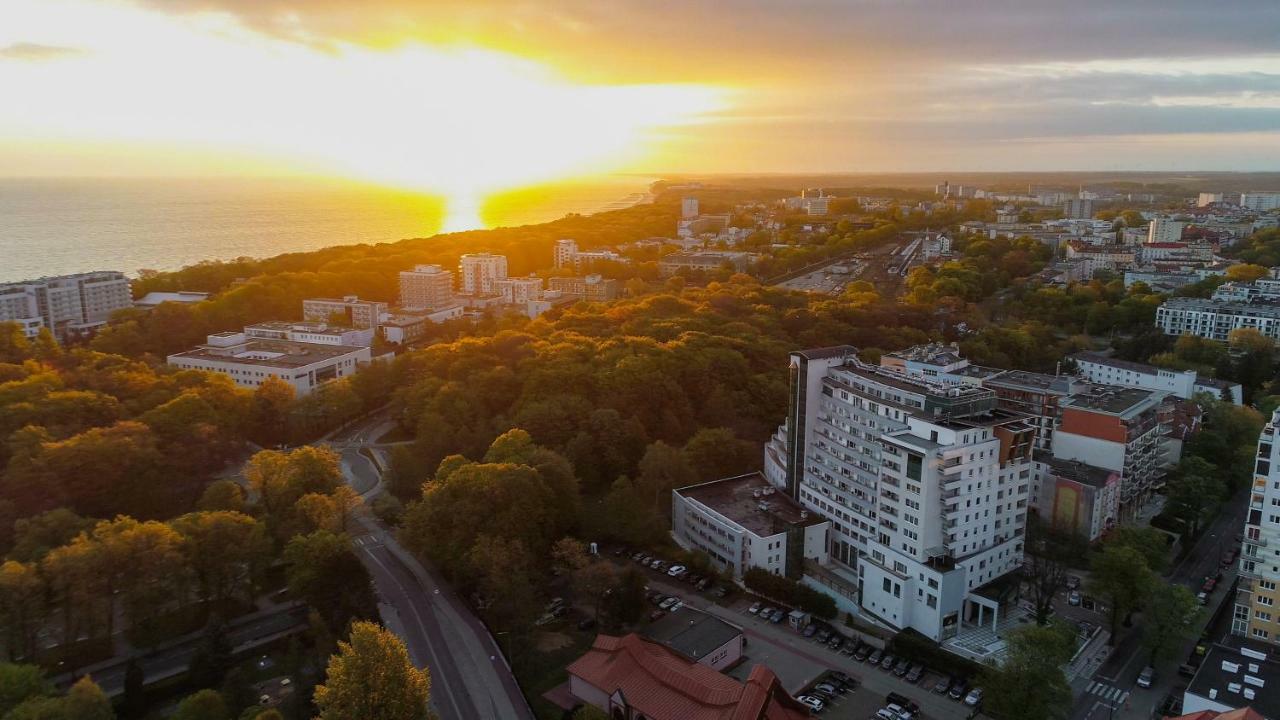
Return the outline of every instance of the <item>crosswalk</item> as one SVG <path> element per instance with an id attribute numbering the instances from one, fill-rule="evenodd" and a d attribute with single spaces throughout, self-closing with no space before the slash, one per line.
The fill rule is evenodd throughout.
<path id="1" fill-rule="evenodd" d="M 1120 704 L 1129 698 L 1130 692 L 1121 688 L 1117 688 L 1102 682 L 1093 681 L 1087 690 L 1087 692 L 1103 699 L 1110 703 L 1116 704 Z"/>

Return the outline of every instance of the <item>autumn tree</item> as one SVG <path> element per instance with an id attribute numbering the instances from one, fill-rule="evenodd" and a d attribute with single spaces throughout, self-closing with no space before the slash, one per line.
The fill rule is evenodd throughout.
<path id="1" fill-rule="evenodd" d="M 738 475 L 758 469 L 760 462 L 760 453 L 758 444 L 739 439 L 732 431 L 726 428 L 711 428 L 700 430 L 692 436 L 683 448 L 683 455 L 694 477 L 703 482 Z"/>
<path id="2" fill-rule="evenodd" d="M 639 464 L 636 486 L 654 512 L 664 517 L 670 512 L 670 491 L 674 488 L 682 487 L 693 484 L 697 481 L 697 476 L 681 451 L 661 441 L 657 441 L 649 446 Z"/>
<path id="3" fill-rule="evenodd" d="M 320 711 L 319 720 L 425 720 L 429 719 L 430 675 L 426 669 L 419 670 L 414 666 L 402 641 L 393 634 L 373 622 L 354 622 L 348 640 L 339 643 L 338 653 L 330 657 L 324 684 L 315 686 L 314 700 Z"/>
<path id="4" fill-rule="evenodd" d="M 171 720 L 230 720 L 228 709 L 223 698 L 217 691 L 210 689 L 203 689 L 184 698 L 179 704 Z"/>
<path id="5" fill-rule="evenodd" d="M 229 511 L 206 511 L 187 514 L 173 520 L 170 525 L 185 539 L 183 548 L 186 564 L 194 574 L 199 584 L 201 597 L 216 604 L 238 597 L 247 602 L 252 600 L 254 575 L 267 564 L 271 547 L 262 522 L 241 513 Z"/>
<path id="6" fill-rule="evenodd" d="M 37 637 L 46 617 L 45 586 L 36 565 L 9 560 L 0 565 L 0 624 L 5 630 L 4 642 L 10 660 L 25 659 L 35 659 Z"/>
<path id="7" fill-rule="evenodd" d="M 316 610 L 332 632 L 340 632 L 352 619 L 376 616 L 376 603 L 369 574 L 355 554 L 348 536 L 318 530 L 308 535 L 299 535 L 290 540 L 284 551 L 284 559 L 287 565 L 287 578 L 290 591 Z"/>

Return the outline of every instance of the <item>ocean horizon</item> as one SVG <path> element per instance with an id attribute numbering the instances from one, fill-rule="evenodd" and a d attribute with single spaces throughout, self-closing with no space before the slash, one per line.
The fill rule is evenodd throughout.
<path id="1" fill-rule="evenodd" d="M 338 245 L 388 242 L 440 234 L 449 212 L 444 197 L 361 184 L 294 178 L 0 178 L 0 283 L 93 270 L 118 270 L 135 277 L 140 269 L 173 270 L 203 261 L 278 255 Z M 514 226 L 547 222 L 571 213 L 585 214 L 634 205 L 645 200 L 653 177 L 611 175 L 550 183 L 492 196 L 480 205 L 480 221 L 484 227 Z"/>

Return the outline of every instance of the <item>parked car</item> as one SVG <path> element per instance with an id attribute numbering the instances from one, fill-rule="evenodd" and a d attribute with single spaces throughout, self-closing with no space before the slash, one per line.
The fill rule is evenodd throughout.
<path id="1" fill-rule="evenodd" d="M 653 558 L 648 562 L 648 566 L 652 569 L 657 569 L 660 565 L 664 564 L 662 560 L 657 558 Z"/>
<path id="2" fill-rule="evenodd" d="M 982 688 L 974 688 L 968 693 L 964 699 L 964 704 L 975 707 L 981 703 L 983 696 L 983 692 Z"/>
<path id="3" fill-rule="evenodd" d="M 913 713 L 919 713 L 919 707 L 915 702 L 904 696 L 895 692 L 889 692 L 886 697 L 886 703 L 891 706 L 896 705 L 901 707 Z"/>
<path id="4" fill-rule="evenodd" d="M 830 683 L 824 683 L 826 682 L 815 685 L 814 690 L 821 691 L 833 696 L 841 692 L 841 689 Z"/>
<path id="5" fill-rule="evenodd" d="M 1137 686 L 1144 688 L 1148 688 L 1152 687 L 1155 677 L 1155 669 L 1151 666 L 1146 666 L 1140 673 L 1137 679 Z"/>
<path id="6" fill-rule="evenodd" d="M 752 603 L 748 609 L 748 613 L 754 615 L 758 614 L 762 607 L 762 603 L 758 601 Z"/>
<path id="7" fill-rule="evenodd" d="M 1073 575 L 1069 575 L 1067 578 L 1067 588 L 1070 590 L 1078 590 L 1080 586 L 1080 577 Z"/>
<path id="8" fill-rule="evenodd" d="M 911 662 L 905 658 L 900 658 L 893 669 L 894 676 L 904 677 L 910 669 Z"/>
<path id="9" fill-rule="evenodd" d="M 659 605 L 659 609 L 666 611 L 670 611 L 679 601 L 679 599 L 673 596 L 671 596 L 664 599 Z"/>
<path id="10" fill-rule="evenodd" d="M 880 668 L 887 671 L 891 670 L 897 659 L 891 654 L 886 652 L 880 663 Z"/>
<path id="11" fill-rule="evenodd" d="M 808 707 L 815 714 L 823 712 L 825 708 L 825 703 L 819 698 L 809 695 L 802 695 L 795 698 L 800 702 Z"/>
<path id="12" fill-rule="evenodd" d="M 957 679 L 952 684 L 948 692 L 948 696 L 956 700 L 960 700 L 965 697 L 969 690 L 969 686 L 967 681 L 963 679 Z"/>
<path id="13" fill-rule="evenodd" d="M 1202 606 L 1208 604 L 1209 598 L 1209 593 L 1202 591 L 1197 594 L 1197 599 Z"/>
<path id="14" fill-rule="evenodd" d="M 1076 590 L 1072 590 L 1068 596 L 1068 604 L 1072 606 L 1079 606 L 1081 603 L 1081 594 Z"/>
<path id="15" fill-rule="evenodd" d="M 674 577 L 678 577 L 687 571 L 684 565 L 672 565 L 666 572 L 669 576 Z"/>
<path id="16" fill-rule="evenodd" d="M 644 556 L 643 552 L 637 552 L 631 555 L 631 559 L 636 562 L 640 562 Z"/>
<path id="17" fill-rule="evenodd" d="M 811 623 L 804 628 L 801 632 L 802 637 L 811 638 L 815 635 L 818 630 L 818 626 Z"/>
<path id="18" fill-rule="evenodd" d="M 839 651 L 842 655 L 852 657 L 859 647 L 859 642 L 851 639 L 842 646 Z"/>
<path id="19" fill-rule="evenodd" d="M 1214 578 L 1210 577 L 1206 577 L 1203 583 L 1201 588 L 1203 591 L 1208 593 L 1213 591 L 1216 586 L 1217 582 Z"/>
<path id="20" fill-rule="evenodd" d="M 843 637 L 837 634 L 832 636 L 832 638 L 827 642 L 827 646 L 834 651 L 839 651 L 845 641 Z"/>
<path id="21" fill-rule="evenodd" d="M 837 670 L 831 670 L 827 675 L 832 681 L 843 684 L 847 686 L 852 687 L 856 685 L 856 681 L 851 677 L 845 673 Z"/>
<path id="22" fill-rule="evenodd" d="M 865 643 L 861 643 L 853 655 L 854 659 L 860 662 L 865 661 L 872 652 L 875 646 Z"/>
<path id="23" fill-rule="evenodd" d="M 900 720 L 913 720 L 915 713 L 906 707 L 897 703 L 888 705 L 883 709 L 887 710 Z"/>
<path id="24" fill-rule="evenodd" d="M 1185 677 L 1190 678 L 1194 677 L 1198 669 L 1196 665 L 1188 664 L 1181 664 L 1178 669 L 1178 674 Z"/>
<path id="25" fill-rule="evenodd" d="M 913 684 L 917 683 L 922 678 L 924 671 L 924 665 L 916 663 L 912 665 L 905 677 L 906 681 Z"/>
<path id="26" fill-rule="evenodd" d="M 771 616 L 774 610 L 774 608 L 770 606 L 765 606 L 758 612 L 760 619 L 768 620 Z"/>
<path id="27" fill-rule="evenodd" d="M 815 640 L 820 643 L 825 643 L 831 635 L 831 630 L 825 627 L 822 627 L 817 630 Z"/>
<path id="28" fill-rule="evenodd" d="M 900 720 L 899 716 L 894 712 L 887 708 L 881 708 L 872 719 L 875 720 Z"/>
<path id="29" fill-rule="evenodd" d="M 953 678 L 944 676 L 936 682 L 933 688 L 934 693 L 943 694 L 948 693 L 953 682 Z"/>
<path id="30" fill-rule="evenodd" d="M 785 616 L 784 610 L 778 609 L 773 611 L 770 621 L 775 624 L 781 623 Z"/>
<path id="31" fill-rule="evenodd" d="M 695 586 L 698 590 L 703 591 L 707 590 L 711 586 L 712 582 L 711 578 L 704 577 L 696 582 Z"/>
<path id="32" fill-rule="evenodd" d="M 715 586 L 710 592 L 714 597 L 719 598 L 723 598 L 727 596 L 728 591 L 725 587 L 721 586 Z"/>
<path id="33" fill-rule="evenodd" d="M 649 616 L 650 621 L 655 621 L 666 615 L 666 613 L 663 610 L 659 609 L 651 612 Z"/>
<path id="34" fill-rule="evenodd" d="M 878 665 L 881 661 L 884 654 L 883 650 L 879 648 L 874 648 L 867 659 L 872 665 Z"/>

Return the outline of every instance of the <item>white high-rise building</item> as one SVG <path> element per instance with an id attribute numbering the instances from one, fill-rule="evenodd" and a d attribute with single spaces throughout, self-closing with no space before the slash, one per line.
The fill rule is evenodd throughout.
<path id="1" fill-rule="evenodd" d="M 406 308 L 421 309 L 438 309 L 453 305 L 453 274 L 438 265 L 417 265 L 413 270 L 399 272 L 400 292 L 400 305 Z"/>
<path id="2" fill-rule="evenodd" d="M 1255 468 L 1239 561 L 1239 582 L 1231 632 L 1254 639 L 1280 644 L 1280 410 L 1276 410 L 1260 435 L 1255 462 Z"/>
<path id="3" fill-rule="evenodd" d="M 542 295 L 543 287 L 543 279 L 535 276 L 530 277 L 510 278 L 499 280 L 494 283 L 495 291 L 502 297 L 502 301 L 507 304 L 524 304 L 530 301 L 539 299 Z"/>
<path id="4" fill-rule="evenodd" d="M 114 271 L 97 271 L 0 285 L 0 322 L 11 321 L 19 323 L 28 335 L 34 337 L 41 327 L 49 327 L 58 340 L 63 341 L 93 331 L 106 324 L 112 312 L 133 306 L 129 280 L 122 273 Z"/>
<path id="5" fill-rule="evenodd" d="M 507 257 L 488 253 L 473 253 L 461 255 L 459 268 L 461 293 L 467 295 L 493 295 L 497 293 L 496 282 L 507 278 Z"/>
<path id="6" fill-rule="evenodd" d="M 682 199 L 682 208 L 681 217 L 685 219 L 695 218 L 699 216 L 699 202 L 697 198 L 686 197 Z"/>
<path id="7" fill-rule="evenodd" d="M 837 603 L 872 615 L 898 629 L 910 628 L 941 642 L 958 634 L 962 624 L 996 627 L 1002 603 L 981 589 L 1021 566 L 1028 499 L 1033 479 L 1032 452 L 1036 431 L 1023 415 L 998 409 L 995 392 L 978 386 L 929 384 L 859 361 L 850 346 L 791 353 L 790 411 L 785 427 L 787 452 L 767 454 L 785 467 L 765 469 L 768 477 L 785 477 L 785 492 L 832 522 L 827 546 L 831 566 L 812 570 L 810 578 L 836 591 Z"/>
<path id="8" fill-rule="evenodd" d="M 554 249 L 554 267 L 559 268 L 574 267 L 576 257 L 578 253 L 578 247 L 576 241 L 572 239 L 561 239 L 556 242 Z"/>
<path id="9" fill-rule="evenodd" d="M 1257 211 L 1266 211 L 1280 209 L 1280 191 L 1253 191 L 1240 194 L 1240 203 L 1241 207 Z"/>
<path id="10" fill-rule="evenodd" d="M 1224 197 L 1222 193 L 1201 192 L 1198 196 L 1197 201 L 1197 207 L 1204 207 L 1213 204 L 1223 202 Z"/>
<path id="11" fill-rule="evenodd" d="M 1175 243 L 1181 241 L 1185 223 L 1164 218 L 1153 218 L 1149 224 L 1147 242 L 1152 244 L 1157 243 Z"/>

